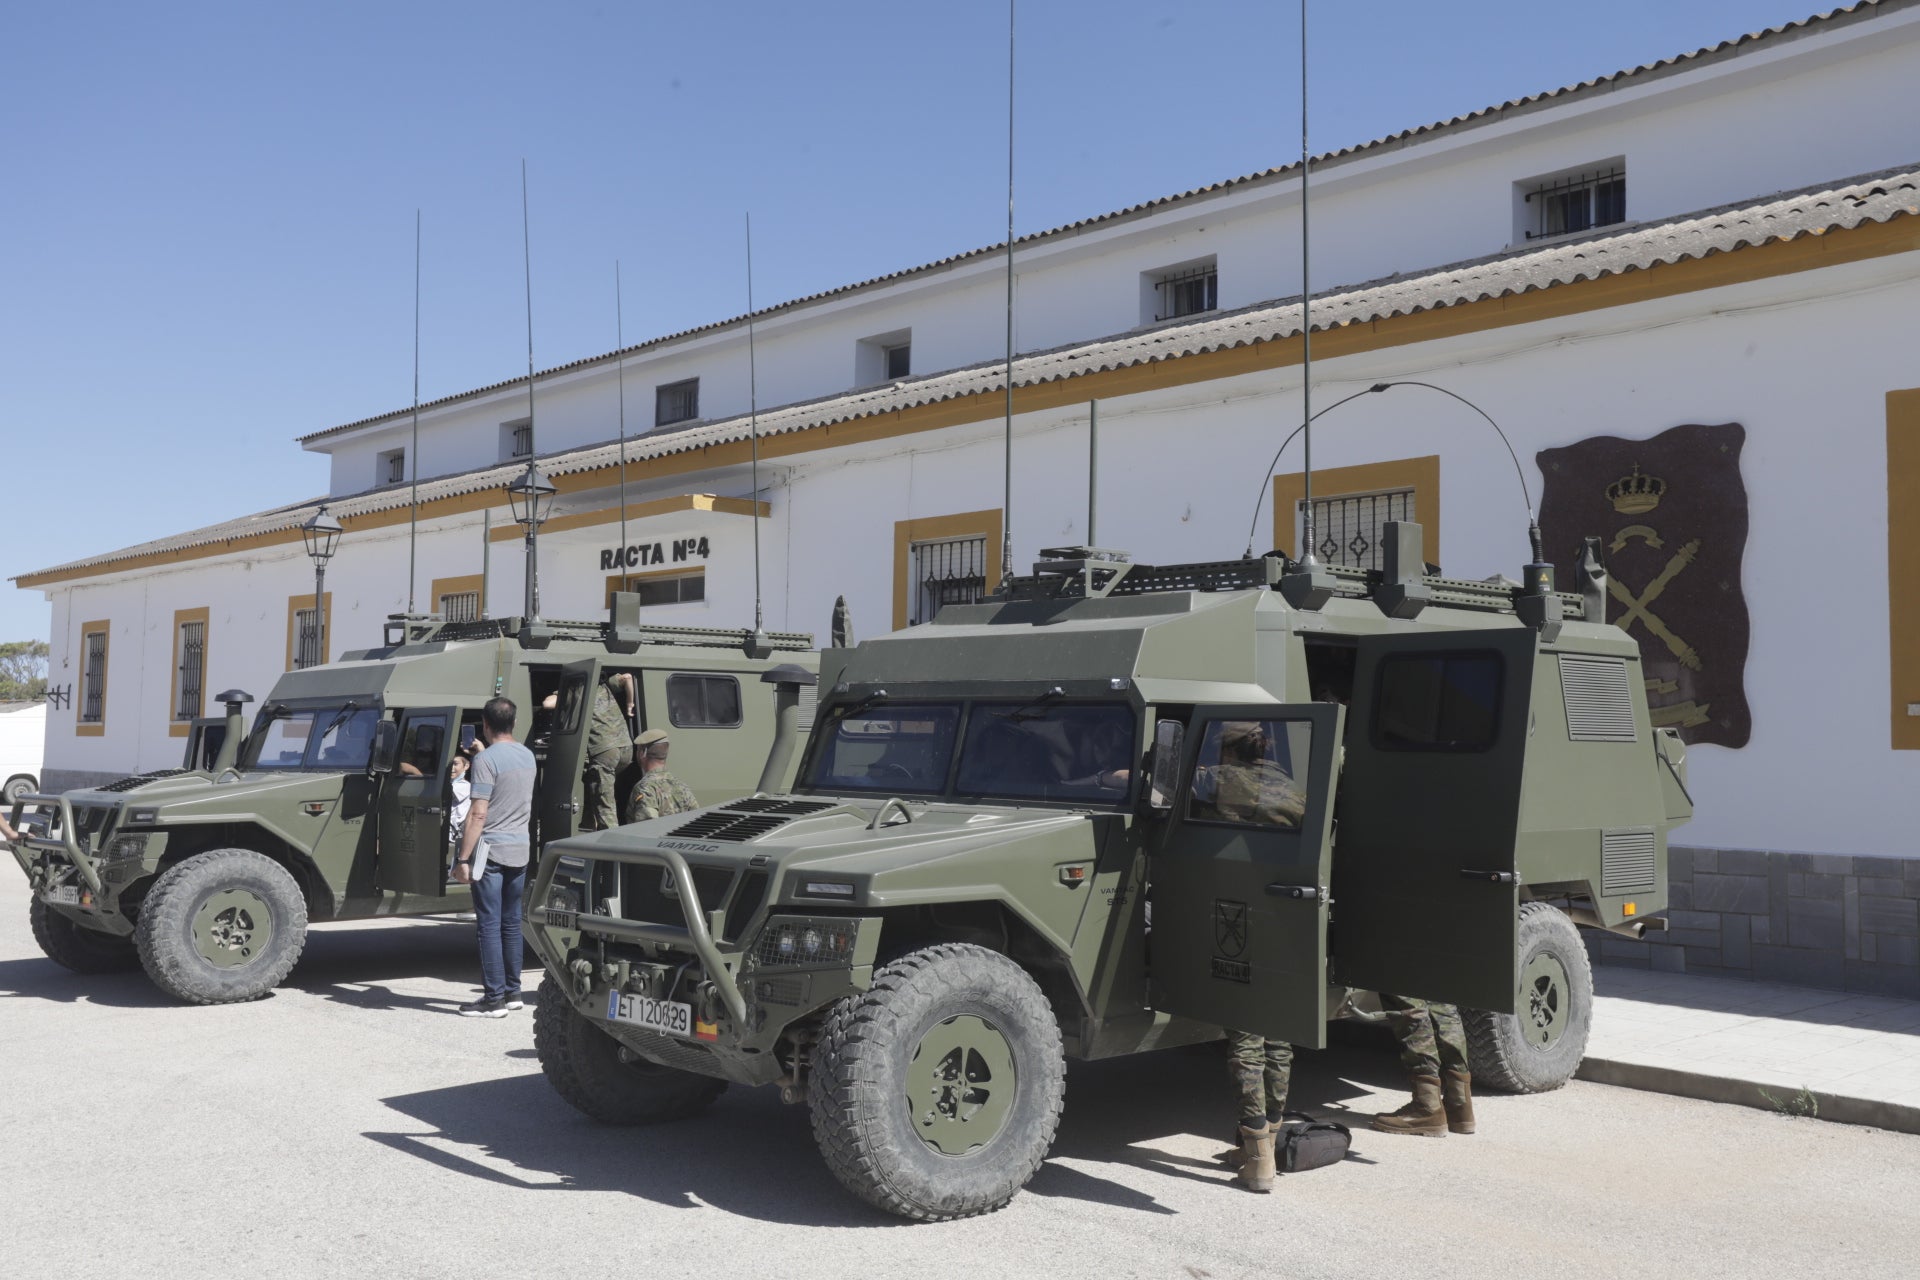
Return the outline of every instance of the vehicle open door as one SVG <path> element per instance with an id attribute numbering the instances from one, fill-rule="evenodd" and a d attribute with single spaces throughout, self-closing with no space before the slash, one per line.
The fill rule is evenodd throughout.
<path id="1" fill-rule="evenodd" d="M 1197 707 L 1184 735 L 1184 751 L 1164 838 L 1151 863 L 1150 999 L 1154 1009 L 1313 1048 L 1325 1045 L 1330 801 L 1334 791 L 1342 708 L 1329 704 L 1269 705 Z"/>
<path id="2" fill-rule="evenodd" d="M 449 764 L 452 732 L 459 719 L 454 708 L 406 710 L 400 728 L 400 745 L 394 768 L 381 778 L 378 802 L 378 850 L 375 882 L 381 890 L 436 896 L 447 893 Z"/>
<path id="3" fill-rule="evenodd" d="M 542 764 L 535 806 L 538 828 L 535 834 L 536 848 L 576 833 L 583 806 L 584 792 L 583 763 L 599 661 L 593 658 L 562 666 L 549 739 Z"/>
<path id="4" fill-rule="evenodd" d="M 1337 819 L 1333 921 L 1334 977 L 1345 985 L 1504 1012 L 1515 1011 L 1517 902 L 1516 845 L 1536 643 L 1532 629 L 1518 628 L 1370 637 L 1360 640 Z"/>

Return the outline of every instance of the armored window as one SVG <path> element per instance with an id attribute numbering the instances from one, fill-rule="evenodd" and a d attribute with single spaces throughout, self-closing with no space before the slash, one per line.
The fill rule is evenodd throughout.
<path id="1" fill-rule="evenodd" d="M 108 652 L 108 633 L 105 623 L 83 628 L 82 643 L 83 654 L 81 703 L 79 721 L 86 725 L 103 725 Z"/>
<path id="2" fill-rule="evenodd" d="M 1386 750 L 1473 752 L 1487 750 L 1496 740 L 1504 667 L 1498 654 L 1486 652 L 1393 654 L 1381 660 L 1378 673 L 1373 731 L 1373 744 Z"/>
<path id="3" fill-rule="evenodd" d="M 976 704 L 970 709 L 954 791 L 960 795 L 1117 804 L 1130 794 L 1136 728 L 1134 712 L 1123 704 L 1052 704 L 1037 707 L 1030 701 Z"/>
<path id="4" fill-rule="evenodd" d="M 893 794 L 936 794 L 944 791 L 954 747 L 960 708 L 952 704 L 882 704 L 830 719 L 826 734 L 815 737 L 816 754 L 808 773 L 811 786 L 827 792 L 850 790 L 877 791 Z"/>
<path id="5" fill-rule="evenodd" d="M 984 535 L 913 543 L 911 547 L 911 580 L 914 585 L 913 602 L 909 623 L 915 625 L 929 621 L 946 605 L 975 603 L 986 594 L 987 540 Z"/>
<path id="6" fill-rule="evenodd" d="M 175 679 L 175 699 L 174 720 L 191 721 L 202 714 L 207 623 L 203 618 L 179 623 L 176 636 L 177 652 Z"/>
<path id="7" fill-rule="evenodd" d="M 1410 487 L 1372 492 L 1313 498 L 1315 544 L 1312 549 L 1325 564 L 1365 569 L 1381 568 L 1382 526 L 1389 521 L 1416 521 L 1416 495 Z M 1303 500 L 1296 506 L 1296 546 L 1304 535 L 1306 504 Z"/>
<path id="8" fill-rule="evenodd" d="M 1150 273 L 1143 277 L 1142 322 L 1158 322 L 1210 312 L 1219 308 L 1217 262 L 1212 258 L 1189 262 Z"/>
<path id="9" fill-rule="evenodd" d="M 359 770 L 365 768 L 370 757 L 375 724 L 383 717 L 377 709 L 368 708 L 337 713 L 329 717 L 310 747 L 309 766 L 325 769 Z"/>
<path id="10" fill-rule="evenodd" d="M 693 378 L 656 387 L 656 427 L 692 420 L 699 417 L 699 379 Z"/>
<path id="11" fill-rule="evenodd" d="M 623 591 L 638 594 L 642 608 L 704 601 L 706 597 L 704 566 L 690 571 L 609 578 L 607 607 L 612 605 L 611 597 L 616 592 Z"/>
<path id="12" fill-rule="evenodd" d="M 479 619 L 479 591 L 465 591 L 442 594 L 438 602 L 439 612 L 445 621 L 451 623 L 473 622 Z"/>
<path id="13" fill-rule="evenodd" d="M 1297 831 L 1305 817 L 1310 785 L 1309 770 L 1312 724 L 1301 720 L 1219 720 L 1206 722 L 1187 798 L 1188 821 Z"/>
<path id="14" fill-rule="evenodd" d="M 404 730 L 399 760 L 418 769 L 422 776 L 435 776 L 442 767 L 442 757 L 448 729 L 448 717 L 443 713 L 409 714 Z"/>
<path id="15" fill-rule="evenodd" d="M 1626 180 L 1624 160 L 1620 160 L 1522 184 L 1523 230 L 1526 240 L 1574 234 L 1626 221 Z"/>
<path id="16" fill-rule="evenodd" d="M 320 664 L 319 611 L 312 607 L 295 610 L 294 618 L 295 635 L 294 650 L 294 669 L 303 669 Z"/>
<path id="17" fill-rule="evenodd" d="M 674 674 L 667 679 L 667 695 L 670 723 L 677 727 L 702 727 L 725 728 L 738 727 L 742 722 L 741 690 L 738 680 L 732 676 Z"/>

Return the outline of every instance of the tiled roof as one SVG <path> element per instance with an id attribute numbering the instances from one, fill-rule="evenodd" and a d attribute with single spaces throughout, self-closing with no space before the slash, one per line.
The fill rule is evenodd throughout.
<path id="1" fill-rule="evenodd" d="M 1761 46 L 1799 38 L 1920 4 L 1920 0 L 1862 0 L 1854 4 L 1741 36 L 1705 48 L 1493 106 L 1314 156 L 1312 167 L 1353 160 L 1419 140 L 1491 124 L 1551 105 L 1619 89 L 1745 54 Z M 1006 251 L 1005 241 L 908 268 L 797 298 L 747 313 L 664 335 L 608 353 L 585 357 L 540 371 L 540 377 L 564 373 L 651 350 L 687 338 L 717 332 L 833 298 L 846 296 Z M 1158 211 L 1234 189 L 1286 180 L 1298 174 L 1299 163 L 1257 171 L 1015 238 L 1015 249 Z M 300 436 L 297 443 L 309 444 L 411 413 L 411 405 Z M 424 402 L 420 408 L 429 409 L 481 397 L 525 382 L 515 378 Z"/>
<path id="2" fill-rule="evenodd" d="M 1541 290 L 1920 214 L 1920 164 L 1742 204 L 1655 222 L 1617 227 L 1592 235 L 1316 294 L 1312 308 L 1313 328 L 1319 331 Z M 1298 336 L 1301 300 L 1297 297 L 1017 357 L 1012 374 L 1015 388 Z M 997 361 L 767 410 L 758 415 L 758 434 L 771 437 L 1005 389 L 1005 363 Z M 319 498 L 23 575 L 28 577 L 101 567 L 151 554 L 181 551 L 296 528 L 313 514 Z M 630 464 L 748 439 L 750 421 L 744 416 L 631 438 L 624 447 Z M 525 464 L 517 461 L 420 482 L 422 503 L 503 487 L 521 473 Z M 619 462 L 619 443 L 607 442 L 543 456 L 540 465 L 552 478 L 611 467 Z M 334 515 L 343 518 L 405 508 L 411 496 L 404 484 L 325 501 Z"/>

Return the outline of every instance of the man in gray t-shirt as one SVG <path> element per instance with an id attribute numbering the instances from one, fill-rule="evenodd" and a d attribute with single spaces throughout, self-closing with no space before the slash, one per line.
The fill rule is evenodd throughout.
<path id="1" fill-rule="evenodd" d="M 454 869 L 456 881 L 471 882 L 484 988 L 482 998 L 459 1007 L 462 1016 L 499 1018 L 521 1007 L 521 902 L 530 854 L 530 825 L 536 768 L 535 756 L 512 736 L 518 709 L 509 698 L 490 699 L 483 709 L 482 735 L 489 745 L 476 757 L 472 770 L 472 800 Z M 481 873 L 476 881 L 472 875 L 476 851 L 485 846 Z"/>

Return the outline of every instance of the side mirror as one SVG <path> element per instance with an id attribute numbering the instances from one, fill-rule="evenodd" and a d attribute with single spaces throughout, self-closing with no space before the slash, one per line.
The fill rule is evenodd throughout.
<path id="1" fill-rule="evenodd" d="M 392 773 L 396 766 L 400 740 L 400 729 L 397 722 L 385 719 L 376 722 L 367 765 L 367 776 L 373 777 Z"/>
<path id="2" fill-rule="evenodd" d="M 1149 808 L 1156 813 L 1165 814 L 1171 812 L 1183 756 L 1184 723 L 1176 720 L 1163 719 L 1156 722 L 1155 737 L 1147 797 Z"/>

